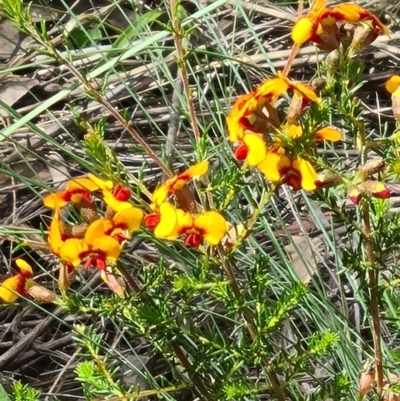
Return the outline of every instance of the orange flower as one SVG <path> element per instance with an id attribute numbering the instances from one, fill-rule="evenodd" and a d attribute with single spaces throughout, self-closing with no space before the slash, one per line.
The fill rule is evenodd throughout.
<path id="1" fill-rule="evenodd" d="M 301 45 L 308 41 L 314 42 L 321 50 L 331 51 L 338 48 L 340 40 L 340 34 L 337 22 L 340 21 L 352 23 L 358 23 L 362 21 L 370 21 L 375 31 L 376 36 L 381 32 L 388 34 L 388 30 L 375 15 L 365 10 L 357 4 L 351 3 L 341 4 L 333 8 L 327 8 L 327 0 L 314 0 L 313 4 L 307 16 L 299 19 L 294 26 L 292 30 L 292 39 L 296 44 Z"/>
<path id="2" fill-rule="evenodd" d="M 65 241 L 68 237 L 65 235 L 65 231 L 64 226 L 60 219 L 60 212 L 56 209 L 55 213 L 51 222 L 49 229 L 48 242 L 50 246 L 52 252 L 57 256 L 59 256 L 59 251 L 61 247 Z"/>
<path id="3" fill-rule="evenodd" d="M 32 268 L 28 263 L 21 259 L 17 259 L 16 264 L 20 272 L 4 280 L 0 285 L 0 300 L 6 303 L 15 303 L 18 299 L 18 295 L 27 296 L 29 295 L 28 290 L 36 283 L 32 280 L 33 274 Z"/>
<path id="4" fill-rule="evenodd" d="M 89 172 L 88 176 L 98 187 L 102 191 L 103 199 L 107 206 L 115 212 L 119 212 L 125 209 L 128 209 L 132 207 L 132 204 L 128 200 L 130 199 L 131 193 L 130 189 L 119 184 L 114 187 L 112 181 L 108 180 L 103 180 L 90 173 Z"/>
<path id="5" fill-rule="evenodd" d="M 333 142 L 336 142 L 342 140 L 342 136 L 341 132 L 337 129 L 332 127 L 324 127 L 314 132 L 314 140 L 318 142 L 325 140 Z"/>
<path id="6" fill-rule="evenodd" d="M 278 127 L 280 123 L 277 112 L 271 103 L 272 98 L 283 92 L 273 90 L 273 88 L 269 88 L 265 90 L 265 94 L 259 93 L 259 89 L 238 98 L 226 119 L 229 135 L 229 141 L 234 142 L 241 141 L 246 133 L 268 134 L 272 126 L 273 127 Z M 276 79 L 272 79 L 265 82 L 268 82 Z"/>
<path id="7" fill-rule="evenodd" d="M 243 95 L 236 101 L 227 118 L 227 123 L 229 135 L 229 140 L 232 142 L 242 141 L 246 133 L 268 134 L 272 126 L 278 129 L 280 122 L 277 113 L 273 105 L 277 97 L 289 90 L 292 90 L 296 96 L 301 97 L 304 101 L 301 107 L 305 107 L 309 101 L 320 102 L 320 100 L 311 86 L 298 82 L 293 82 L 278 71 L 278 76 L 268 79 L 256 90 L 248 94 Z"/>
<path id="8" fill-rule="evenodd" d="M 209 165 L 207 161 L 203 161 L 199 163 L 192 166 L 184 172 L 169 179 L 155 190 L 152 196 L 152 204 L 151 206 L 153 210 L 156 210 L 159 206 L 165 202 L 170 194 L 175 194 L 183 189 L 187 182 L 197 176 L 205 175 L 208 171 Z"/>
<path id="9" fill-rule="evenodd" d="M 80 265 L 84 259 L 87 259 L 85 266 L 87 268 L 94 266 L 101 270 L 105 270 L 107 266 L 107 262 L 116 262 L 122 250 L 122 248 L 118 240 L 105 234 L 102 220 L 97 220 L 90 225 L 85 235 L 84 239 L 72 238 L 66 240 L 60 248 L 60 258 L 76 267 Z"/>
<path id="10" fill-rule="evenodd" d="M 76 178 L 76 179 L 69 181 L 65 191 L 58 192 L 48 195 L 44 199 L 44 205 L 49 208 L 53 209 L 57 209 L 62 207 L 70 203 L 76 204 L 78 206 L 84 203 L 91 203 L 92 201 L 89 194 L 99 189 L 99 186 L 89 178 Z"/>
<path id="11" fill-rule="evenodd" d="M 290 186 L 295 190 L 303 189 L 309 191 L 313 191 L 316 187 L 315 183 L 317 175 L 311 163 L 306 159 L 299 157 L 293 157 L 286 154 L 283 148 L 280 148 L 275 151 L 268 152 L 266 157 L 257 167 L 265 176 L 268 180 L 274 183 L 286 184 Z"/>
<path id="12" fill-rule="evenodd" d="M 289 90 L 292 90 L 296 96 L 315 102 L 319 103 L 321 100 L 316 94 L 313 88 L 309 85 L 300 82 L 296 82 L 291 80 L 279 71 L 277 72 L 278 76 L 267 80 L 257 89 L 256 93 L 256 97 L 266 96 L 271 99 L 276 98 L 277 96 L 286 92 Z"/>
<path id="13" fill-rule="evenodd" d="M 115 262 L 118 258 L 122 250 L 120 242 L 129 239 L 125 234 L 126 232 L 131 233 L 139 229 L 143 216 L 143 212 L 137 208 L 132 207 L 123 210 L 115 215 L 111 220 L 102 218 L 95 221 L 89 226 L 83 239 L 79 238 L 69 238 L 62 243 L 58 250 L 60 258 L 76 267 L 87 257 L 86 268 L 92 265 L 103 271 L 106 267 L 108 262 Z"/>
<path id="14" fill-rule="evenodd" d="M 217 245 L 227 232 L 227 224 L 225 219 L 218 212 L 212 211 L 208 211 L 198 215 L 194 216 L 180 209 L 177 209 L 169 203 L 164 203 L 159 207 L 160 215 L 160 221 L 155 229 L 154 234 L 157 238 L 162 238 L 170 240 L 174 240 L 182 235 L 186 236 L 184 242 L 186 246 L 192 246 L 198 248 L 202 243 L 203 239 L 212 245 Z"/>
<path id="15" fill-rule="evenodd" d="M 266 143 L 259 134 L 246 134 L 243 138 L 239 145 L 235 151 L 235 156 L 237 160 L 246 160 L 249 166 L 254 167 L 264 159 L 266 155 L 267 151 Z"/>
<path id="16" fill-rule="evenodd" d="M 392 108 L 394 116 L 397 122 L 400 122 L 400 76 L 396 75 L 393 75 L 386 83 L 386 88 L 392 95 Z"/>

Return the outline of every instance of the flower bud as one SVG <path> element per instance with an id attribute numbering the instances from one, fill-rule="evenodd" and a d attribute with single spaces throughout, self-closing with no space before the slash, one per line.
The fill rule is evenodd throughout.
<path id="1" fill-rule="evenodd" d="M 158 213 L 151 213 L 144 216 L 144 221 L 145 225 L 149 230 L 153 230 L 156 228 L 160 221 L 160 214 Z"/>
<path id="2" fill-rule="evenodd" d="M 325 78 L 321 77 L 316 77 L 318 78 L 314 78 L 311 82 L 311 85 L 314 90 L 318 92 L 322 91 L 326 86 L 327 85 L 327 81 Z"/>
<path id="3" fill-rule="evenodd" d="M 130 189 L 128 187 L 124 187 L 119 184 L 117 184 L 114 189 L 113 192 L 113 194 L 117 200 L 122 201 L 127 201 L 130 199 L 131 193 Z"/>
<path id="4" fill-rule="evenodd" d="M 356 205 L 357 205 L 360 203 L 362 196 L 362 194 L 358 186 L 354 185 L 349 185 L 347 189 L 347 195 L 352 202 Z"/>
<path id="5" fill-rule="evenodd" d="M 60 291 L 64 291 L 69 288 L 70 284 L 75 281 L 76 275 L 76 270 L 72 264 L 68 263 L 60 264 L 59 273 L 58 283 Z"/>
<path id="6" fill-rule="evenodd" d="M 363 165 L 359 166 L 358 170 L 362 177 L 366 178 L 383 170 L 385 166 L 385 161 L 381 158 L 376 158 L 378 159 L 371 160 L 367 162 Z"/>
<path id="7" fill-rule="evenodd" d="M 345 23 L 340 26 L 340 41 L 344 49 L 347 49 L 350 45 L 352 41 L 354 33 L 355 27 L 352 23 Z"/>
<path id="8" fill-rule="evenodd" d="M 315 179 L 315 184 L 317 188 L 328 188 L 337 186 L 341 184 L 342 183 L 342 179 L 339 174 L 333 173 L 318 173 L 316 181 Z"/>
<path id="9" fill-rule="evenodd" d="M 293 96 L 287 113 L 287 123 L 290 125 L 296 125 L 298 124 L 300 119 L 305 113 L 307 109 L 303 104 L 303 98 L 299 96 Z"/>
<path id="10" fill-rule="evenodd" d="M 365 193 L 376 198 L 383 199 L 389 199 L 391 194 L 390 191 L 382 182 L 369 180 L 364 182 L 360 184 L 360 186 Z"/>
<path id="11" fill-rule="evenodd" d="M 371 23 L 365 22 L 357 26 L 354 32 L 353 38 L 350 47 L 354 53 L 370 44 L 375 40 L 377 36 L 377 30 L 373 27 Z"/>
<path id="12" fill-rule="evenodd" d="M 70 236 L 74 238 L 84 238 L 85 234 L 87 230 L 88 226 L 87 224 L 80 224 L 78 225 L 77 225 L 69 227 L 68 233 L 66 232 L 68 236 Z"/>
<path id="13" fill-rule="evenodd" d="M 91 223 L 95 221 L 99 218 L 99 216 L 97 212 L 94 208 L 90 207 L 83 207 L 79 209 L 82 215 L 86 220 L 89 223 Z"/>
<path id="14" fill-rule="evenodd" d="M 41 304 L 52 303 L 55 299 L 56 297 L 54 293 L 48 289 L 36 283 L 35 283 L 28 289 L 28 293 L 36 303 Z"/>
<path id="15" fill-rule="evenodd" d="M 397 91 L 392 94 L 392 108 L 394 117 L 397 122 L 400 122 L 400 93 L 397 93 L 400 91 Z"/>
<path id="16" fill-rule="evenodd" d="M 248 154 L 248 148 L 246 145 L 242 144 L 240 144 L 235 150 L 234 154 L 236 159 L 241 161 L 246 159 Z"/>
<path id="17" fill-rule="evenodd" d="M 337 71 L 340 61 L 340 54 L 338 49 L 335 49 L 328 54 L 326 60 L 328 71 L 328 72 L 332 74 Z"/>

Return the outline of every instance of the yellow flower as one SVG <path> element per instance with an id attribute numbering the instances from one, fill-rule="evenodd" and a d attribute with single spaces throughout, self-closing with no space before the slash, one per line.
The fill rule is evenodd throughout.
<path id="1" fill-rule="evenodd" d="M 295 93 L 295 95 L 303 98 L 307 100 L 319 103 L 321 101 L 311 86 L 300 82 L 296 82 L 291 80 L 284 75 L 278 70 L 278 76 L 267 80 L 257 89 L 256 93 L 256 97 L 261 97 L 266 96 L 272 99 L 276 98 L 279 95 L 284 93 L 290 89 Z"/>
<path id="2" fill-rule="evenodd" d="M 99 189 L 99 186 L 89 178 L 76 178 L 76 179 L 69 181 L 65 191 L 58 192 L 48 195 L 44 199 L 44 205 L 49 208 L 53 209 L 57 209 L 62 207 L 70 203 L 80 205 L 84 202 L 91 203 L 90 193 L 91 193 Z"/>
<path id="3" fill-rule="evenodd" d="M 314 0 L 314 1 L 307 16 L 299 19 L 294 26 L 292 30 L 292 39 L 296 44 L 301 45 L 308 41 L 314 42 L 321 50 L 331 51 L 339 47 L 340 39 L 340 33 L 337 24 L 338 21 L 343 21 L 351 23 L 358 23 L 362 21 L 370 21 L 375 30 L 375 39 L 381 31 L 388 35 L 388 30 L 375 15 L 367 11 L 358 5 L 353 3 L 340 4 L 333 8 L 327 8 L 327 0 Z"/>
<path id="4" fill-rule="evenodd" d="M 59 255 L 59 251 L 62 245 L 66 239 L 66 236 L 64 232 L 64 226 L 60 219 L 59 211 L 56 209 L 55 213 L 51 222 L 49 229 L 48 242 L 50 246 L 52 252 L 57 256 Z"/>
<path id="5" fill-rule="evenodd" d="M 60 258 L 66 262 L 71 264 L 75 267 L 79 266 L 85 258 L 86 259 L 85 268 L 89 268 L 90 266 L 94 266 L 101 270 L 105 270 L 108 262 L 114 263 L 120 255 L 122 248 L 118 241 L 114 238 L 103 233 L 103 224 L 101 220 L 97 220 L 89 226 L 84 239 L 72 238 L 66 240 L 60 248 Z"/>
<path id="6" fill-rule="evenodd" d="M 332 142 L 336 142 L 341 140 L 342 138 L 342 134 L 338 129 L 331 127 L 325 127 L 318 130 L 314 133 L 314 138 L 316 141 L 320 141 L 327 140 Z"/>
<path id="7" fill-rule="evenodd" d="M 90 173 L 89 172 L 88 176 L 93 182 L 97 184 L 103 195 L 103 199 L 107 206 L 115 212 L 119 212 L 125 209 L 128 209 L 132 207 L 132 204 L 128 200 L 130 199 L 131 193 L 130 189 L 119 184 L 114 187 L 112 181 L 108 180 L 103 180 Z"/>
<path id="8" fill-rule="evenodd" d="M 209 165 L 207 161 L 203 161 L 199 163 L 192 166 L 187 170 L 180 174 L 173 177 L 169 179 L 155 190 L 152 196 L 152 204 L 151 206 L 153 210 L 156 210 L 159 206 L 165 202 L 170 194 L 176 194 L 184 188 L 188 181 L 192 179 L 197 176 L 205 175 L 208 171 Z"/>
<path id="9" fill-rule="evenodd" d="M 176 208 L 168 203 L 164 203 L 159 207 L 160 217 L 160 221 L 155 229 L 154 234 L 156 237 L 171 240 L 177 239 L 181 235 L 185 236 L 184 242 L 186 246 L 192 246 L 198 248 L 202 243 L 203 239 L 213 245 L 219 244 L 221 240 L 227 232 L 227 223 L 223 216 L 217 212 L 213 211 L 207 211 L 195 216 Z"/>
<path id="10" fill-rule="evenodd" d="M 19 271 L 20 272 L 4 280 L 0 285 L 0 301 L 7 303 L 13 303 L 17 301 L 19 295 L 28 296 L 28 290 L 36 283 L 32 280 L 33 274 L 32 268 L 28 263 L 21 259 L 17 259 L 16 262 Z"/>
<path id="11" fill-rule="evenodd" d="M 267 151 L 265 142 L 260 135 L 256 134 L 247 134 L 243 137 L 242 141 L 235 151 L 235 156 L 237 160 L 246 160 L 249 166 L 254 167 L 264 159 L 266 155 Z"/>
<path id="12" fill-rule="evenodd" d="M 393 75 L 386 83 L 386 88 L 392 95 L 392 108 L 394 116 L 397 122 L 400 122 L 400 76 L 396 75 Z"/>
<path id="13" fill-rule="evenodd" d="M 394 75 L 386 82 L 385 86 L 389 93 L 390 92 L 392 94 L 396 94 L 396 96 L 400 96 L 400 76 L 396 75 Z"/>
<path id="14" fill-rule="evenodd" d="M 299 157 L 294 157 L 287 155 L 283 148 L 276 149 L 278 150 L 268 152 L 266 157 L 257 167 L 265 176 L 270 181 L 274 183 L 286 184 L 290 186 L 295 190 L 303 189 L 309 191 L 316 189 L 315 180 L 316 182 L 317 175 L 311 163 L 306 159 Z"/>
<path id="15" fill-rule="evenodd" d="M 275 127 L 279 126 L 279 119 L 276 110 L 270 102 L 272 98 L 272 95 L 278 94 L 278 91 L 273 91 L 264 95 L 258 92 L 259 90 L 240 96 L 235 103 L 226 119 L 229 133 L 229 140 L 232 142 L 242 141 L 246 133 L 268 134 L 270 127 Z"/>
<path id="16" fill-rule="evenodd" d="M 54 235 L 52 238 L 52 246 L 58 245 L 57 251 L 60 258 L 76 267 L 85 259 L 88 258 L 85 266 L 88 267 L 92 265 L 102 270 L 106 268 L 106 262 L 115 262 L 118 258 L 122 250 L 121 242 L 130 238 L 125 235 L 126 232 L 131 233 L 139 229 L 143 216 L 143 212 L 137 208 L 131 207 L 118 213 L 111 219 L 102 218 L 95 221 L 87 228 L 84 238 L 70 238 L 63 241 L 54 228 Z"/>

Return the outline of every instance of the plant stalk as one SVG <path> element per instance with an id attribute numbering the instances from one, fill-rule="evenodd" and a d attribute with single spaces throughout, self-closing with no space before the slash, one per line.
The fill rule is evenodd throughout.
<path id="1" fill-rule="evenodd" d="M 267 375 L 274 393 L 276 401 L 285 401 L 285 399 L 283 391 L 276 373 L 266 357 L 262 357 L 262 361 Z M 219 247 L 219 254 L 225 273 L 229 280 L 233 292 L 237 300 L 242 303 L 243 301 L 243 296 L 235 276 L 232 270 L 229 262 L 225 256 L 223 250 Z M 246 326 L 253 342 L 257 340 L 258 335 L 257 331 L 252 322 L 252 319 L 250 311 L 247 307 L 243 307 L 243 317 L 246 323 Z"/>
<path id="2" fill-rule="evenodd" d="M 200 376 L 196 373 L 190 373 L 192 366 L 190 362 L 187 358 L 181 347 L 176 341 L 171 342 L 171 346 L 176 356 L 179 360 L 181 364 L 185 369 L 190 376 L 190 378 L 200 394 L 203 400 L 208 401 L 215 401 L 211 394 L 210 394 L 202 381 Z M 140 294 L 141 289 L 136 282 L 129 272 L 123 265 L 119 263 L 118 266 L 119 271 L 121 272 L 135 294 Z M 152 302 L 151 298 L 146 295 L 147 294 L 142 293 L 143 298 L 150 300 Z"/>
<path id="3" fill-rule="evenodd" d="M 363 210 L 364 234 L 364 241 L 368 266 L 369 295 L 370 309 L 372 321 L 372 332 L 374 348 L 375 372 L 376 376 L 377 392 L 378 401 L 382 399 L 383 388 L 384 384 L 383 367 L 383 358 L 382 349 L 381 330 L 379 308 L 379 296 L 378 292 L 379 270 L 376 266 L 371 236 L 372 232 L 371 228 L 369 204 L 365 201 L 362 206 Z"/>
<path id="4" fill-rule="evenodd" d="M 186 47 L 184 44 L 184 40 L 185 38 L 182 31 L 177 10 L 179 6 L 178 2 L 175 0 L 170 0 L 170 4 L 172 16 L 172 21 L 174 41 L 177 54 L 177 65 L 181 72 L 182 84 L 183 84 L 184 92 L 188 105 L 188 109 L 191 121 L 191 124 L 194 136 L 197 142 L 200 138 L 200 131 L 197 124 L 197 119 L 194 105 L 190 90 L 188 75 L 185 62 L 186 58 Z"/>

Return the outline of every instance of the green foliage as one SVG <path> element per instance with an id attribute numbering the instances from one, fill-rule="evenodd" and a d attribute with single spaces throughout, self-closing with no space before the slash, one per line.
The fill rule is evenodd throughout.
<path id="1" fill-rule="evenodd" d="M 209 175 L 186 183 L 199 210 L 217 210 L 229 223 L 229 232 L 218 245 L 190 248 L 182 240 L 170 241 L 158 237 L 150 228 L 141 228 L 132 238 L 119 220 L 110 232 L 123 244 L 124 251 L 106 268 L 98 262 L 94 263 L 104 275 L 100 285 L 92 285 L 93 269 L 81 269 L 69 289 L 52 287 L 58 294 L 55 304 L 82 324 L 60 322 L 62 327 L 73 331 L 77 362 L 73 373 L 86 400 L 154 398 L 169 400 L 200 399 L 209 401 L 274 399 L 307 401 L 359 399 L 358 382 L 365 361 L 377 364 L 377 350 L 383 353 L 384 366 L 388 373 L 396 372 L 399 356 L 398 347 L 380 346 L 383 336 L 375 332 L 383 319 L 396 338 L 399 327 L 398 262 L 400 222 L 389 201 L 365 190 L 356 205 L 349 206 L 348 196 L 352 185 L 358 187 L 370 179 L 375 185 L 397 180 L 400 176 L 398 129 L 373 126 L 366 116 L 359 93 L 365 86 L 365 63 L 343 45 L 338 47 L 335 67 L 328 58 L 311 73 L 327 85 L 319 89 L 320 102 L 311 102 L 298 122 L 304 135 L 297 141 L 285 135 L 284 126 L 276 127 L 262 137 L 269 150 L 278 145 L 288 155 L 303 158 L 319 171 L 339 176 L 337 184 L 309 191 L 290 190 L 294 164 L 272 184 L 257 169 L 234 158 L 235 150 L 226 138 L 225 117 L 230 110 L 231 97 L 250 88 L 256 74 L 270 75 L 276 72 L 250 14 L 235 2 L 231 35 L 222 39 L 217 23 L 222 0 L 206 5 L 194 1 L 189 11 L 185 2 L 165 2 L 151 10 L 134 2 L 112 2 L 116 10 L 128 3 L 134 16 L 122 30 L 106 22 L 104 14 L 81 18 L 68 11 L 69 23 L 52 31 L 44 21 L 33 22 L 30 11 L 21 1 L 2 0 L 6 17 L 33 40 L 35 51 L 66 72 L 71 83 L 24 116 L 5 106 L 12 122 L 3 131 L 1 141 L 7 140 L 54 170 L 65 171 L 28 145 L 22 147 L 13 136 L 21 126 L 26 126 L 50 148 L 58 151 L 72 166 L 67 172 L 73 179 L 89 172 L 129 189 L 132 201 L 148 215 L 159 211 L 151 203 L 153 191 L 170 175 L 184 171 L 198 161 L 209 161 Z M 85 240 L 89 224 L 104 215 L 108 222 L 117 215 L 104 202 L 106 189 L 99 187 L 90 202 L 62 209 L 63 239 Z M 65 124 L 52 108 L 79 90 L 78 101 L 64 106 L 74 126 L 64 127 L 67 144 L 36 127 L 39 116 Z M 0 226 L 0 235 L 17 243 L 15 254 L 36 244 L 25 239 L 30 234 L 42 235 L 45 247 L 47 233 L 40 225 L 34 229 Z M 38 178 L 27 178 L 0 161 L 0 172 L 25 185 L 42 206 L 42 194 L 52 189 Z M 267 61 L 261 66 L 242 60 L 248 41 L 235 33 L 242 25 L 251 36 L 257 54 L 263 54 Z M 20 382 L 14 382 L 9 398 L 13 401 L 40 400 L 40 392 Z M 314 134 L 326 126 L 336 126 L 343 136 L 340 144 L 322 143 Z M 385 160 L 386 167 L 365 175 L 359 172 L 374 152 Z M 288 115 L 288 95 L 279 104 L 279 115 Z M 195 40 L 206 32 L 208 44 L 198 47 Z M 105 234 L 98 238 L 101 257 L 105 253 Z M 87 55 L 96 57 L 96 61 L 78 68 Z M 78 255 L 81 263 L 93 250 L 85 249 Z M 129 140 L 119 152 L 119 141 L 126 133 Z M 125 376 L 136 374 L 134 384 L 124 382 Z M 177 195 L 183 189 L 177 186 L 168 195 Z M 326 270 L 330 274 L 329 286 L 322 272 Z M 52 249 L 53 257 L 59 260 L 59 250 Z M 115 123 L 123 130 L 114 135 Z M 72 228 L 85 231 L 73 236 Z M 113 294 L 120 286 L 123 297 Z M 48 223 L 48 212 L 39 224 Z M 200 235 L 193 227 L 188 235 Z M 100 214 L 87 218 L 88 211 Z M 52 313 L 39 307 L 40 313 Z M 134 356 L 136 364 L 126 356 Z"/>
<path id="2" fill-rule="evenodd" d="M 40 392 L 29 386 L 18 381 L 13 383 L 12 384 L 10 397 L 11 401 L 40 401 L 41 399 Z M 8 398 L 1 398 L 5 400 L 3 401 L 8 401 Z"/>

